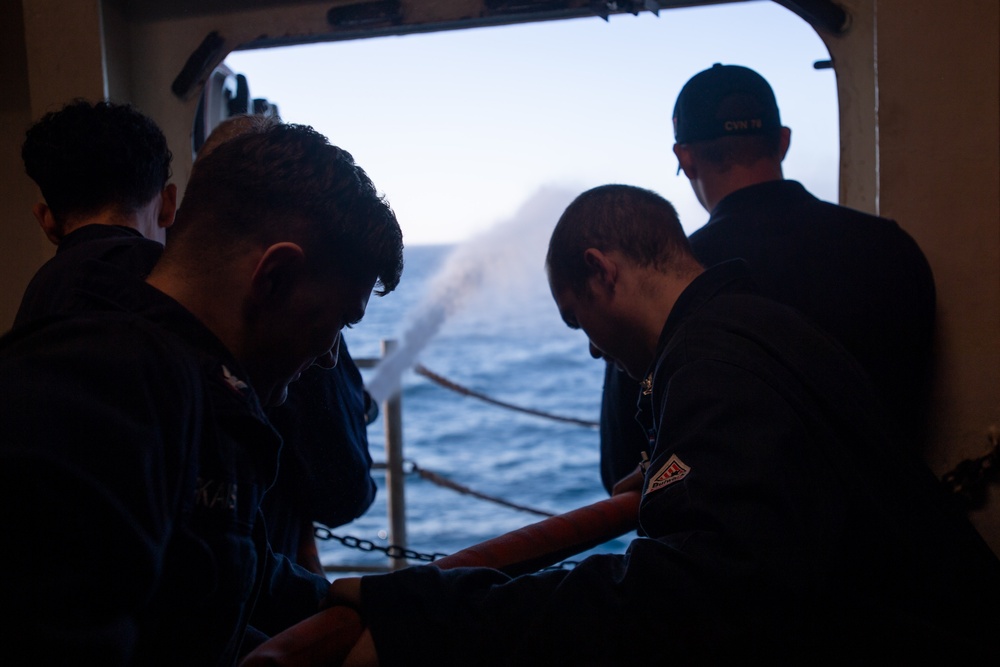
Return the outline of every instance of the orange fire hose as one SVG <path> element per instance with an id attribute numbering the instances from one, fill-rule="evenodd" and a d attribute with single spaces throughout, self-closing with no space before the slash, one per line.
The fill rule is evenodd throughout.
<path id="1" fill-rule="evenodd" d="M 534 571 L 560 562 L 569 556 L 582 552 L 637 528 L 640 491 L 632 490 L 538 522 L 485 541 L 434 561 L 432 565 L 444 569 L 471 566 L 491 567 L 513 575 Z M 312 667 L 341 665 L 364 629 L 359 616 L 354 610 L 343 606 L 335 606 L 319 612 L 273 637 L 253 651 L 240 663 L 240 667 Z"/>

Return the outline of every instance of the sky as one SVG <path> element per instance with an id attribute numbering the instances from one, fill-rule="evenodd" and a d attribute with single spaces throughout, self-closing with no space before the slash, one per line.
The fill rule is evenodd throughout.
<path id="1" fill-rule="evenodd" d="M 716 62 L 745 65 L 759 71 L 774 87 L 784 125 L 792 128 L 792 144 L 784 165 L 785 177 L 799 180 L 818 197 L 836 202 L 838 187 L 838 116 L 834 70 L 813 68 L 813 63 L 830 58 L 825 45 L 804 21 L 771 0 L 620 15 L 518 25 L 235 52 L 224 63 L 248 79 L 251 97 L 262 97 L 277 105 L 283 120 L 312 126 L 355 157 L 396 211 L 407 245 L 452 244 L 481 236 L 500 221 L 508 220 L 547 187 L 578 193 L 605 183 L 625 183 L 655 190 L 673 203 L 688 234 L 708 220 L 673 156 L 671 114 L 676 96 L 687 79 Z"/>

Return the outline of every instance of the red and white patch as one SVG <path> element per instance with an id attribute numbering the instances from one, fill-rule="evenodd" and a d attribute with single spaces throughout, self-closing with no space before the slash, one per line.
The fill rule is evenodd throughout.
<path id="1" fill-rule="evenodd" d="M 690 468 L 685 464 L 675 455 L 671 455 L 665 464 L 661 467 L 657 473 L 650 478 L 646 490 L 646 494 L 665 487 L 682 480 L 690 471 Z"/>

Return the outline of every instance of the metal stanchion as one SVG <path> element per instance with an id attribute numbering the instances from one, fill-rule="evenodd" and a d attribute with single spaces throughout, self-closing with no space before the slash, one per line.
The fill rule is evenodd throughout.
<path id="1" fill-rule="evenodd" d="M 404 484 L 401 390 L 384 400 L 382 407 L 385 436 L 387 507 L 389 526 L 388 543 L 405 549 L 407 545 L 405 497 Z M 398 343 L 393 340 L 382 340 L 381 347 L 382 358 L 388 357 Z M 391 570 L 401 569 L 408 566 L 407 559 L 389 557 L 389 566 Z"/>

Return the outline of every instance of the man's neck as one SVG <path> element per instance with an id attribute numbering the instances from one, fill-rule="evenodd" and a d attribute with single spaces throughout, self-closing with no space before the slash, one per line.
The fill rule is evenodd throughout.
<path id="1" fill-rule="evenodd" d="M 233 274 L 224 268 L 214 271 L 196 271 L 170 260 L 165 254 L 153 268 L 146 280 L 148 284 L 176 301 L 193 315 L 221 341 L 235 358 L 240 359 L 243 346 L 242 311 L 246 296 L 244 287 L 233 279 Z"/>
<path id="2" fill-rule="evenodd" d="M 745 167 L 735 166 L 724 172 L 716 172 L 703 179 L 701 200 L 704 207 L 710 214 L 721 200 L 733 192 L 755 185 L 767 182 L 783 180 L 783 175 L 780 164 L 775 165 L 760 163 L 751 167 Z"/>
<path id="3" fill-rule="evenodd" d="M 136 224 L 132 221 L 117 215 L 110 215 L 98 214 L 100 215 L 68 219 L 62 229 L 64 237 L 84 227 L 92 225 L 119 226 L 137 229 Z"/>
<path id="4" fill-rule="evenodd" d="M 74 217 L 68 218 L 62 228 L 62 235 L 65 236 L 82 227 L 96 224 L 103 225 L 127 227 L 134 229 L 147 238 L 163 244 L 165 240 L 165 229 L 159 225 L 160 197 L 156 196 L 143 207 L 132 211 L 124 212 L 118 207 L 112 206 L 107 207 L 95 215 Z"/>
<path id="5" fill-rule="evenodd" d="M 643 282 L 647 287 L 641 291 L 642 306 L 634 309 L 641 328 L 643 345 L 650 359 L 654 357 L 660 336 L 668 318 L 681 294 L 703 270 L 693 258 L 683 266 L 672 266 L 667 272 L 650 268 Z"/>

